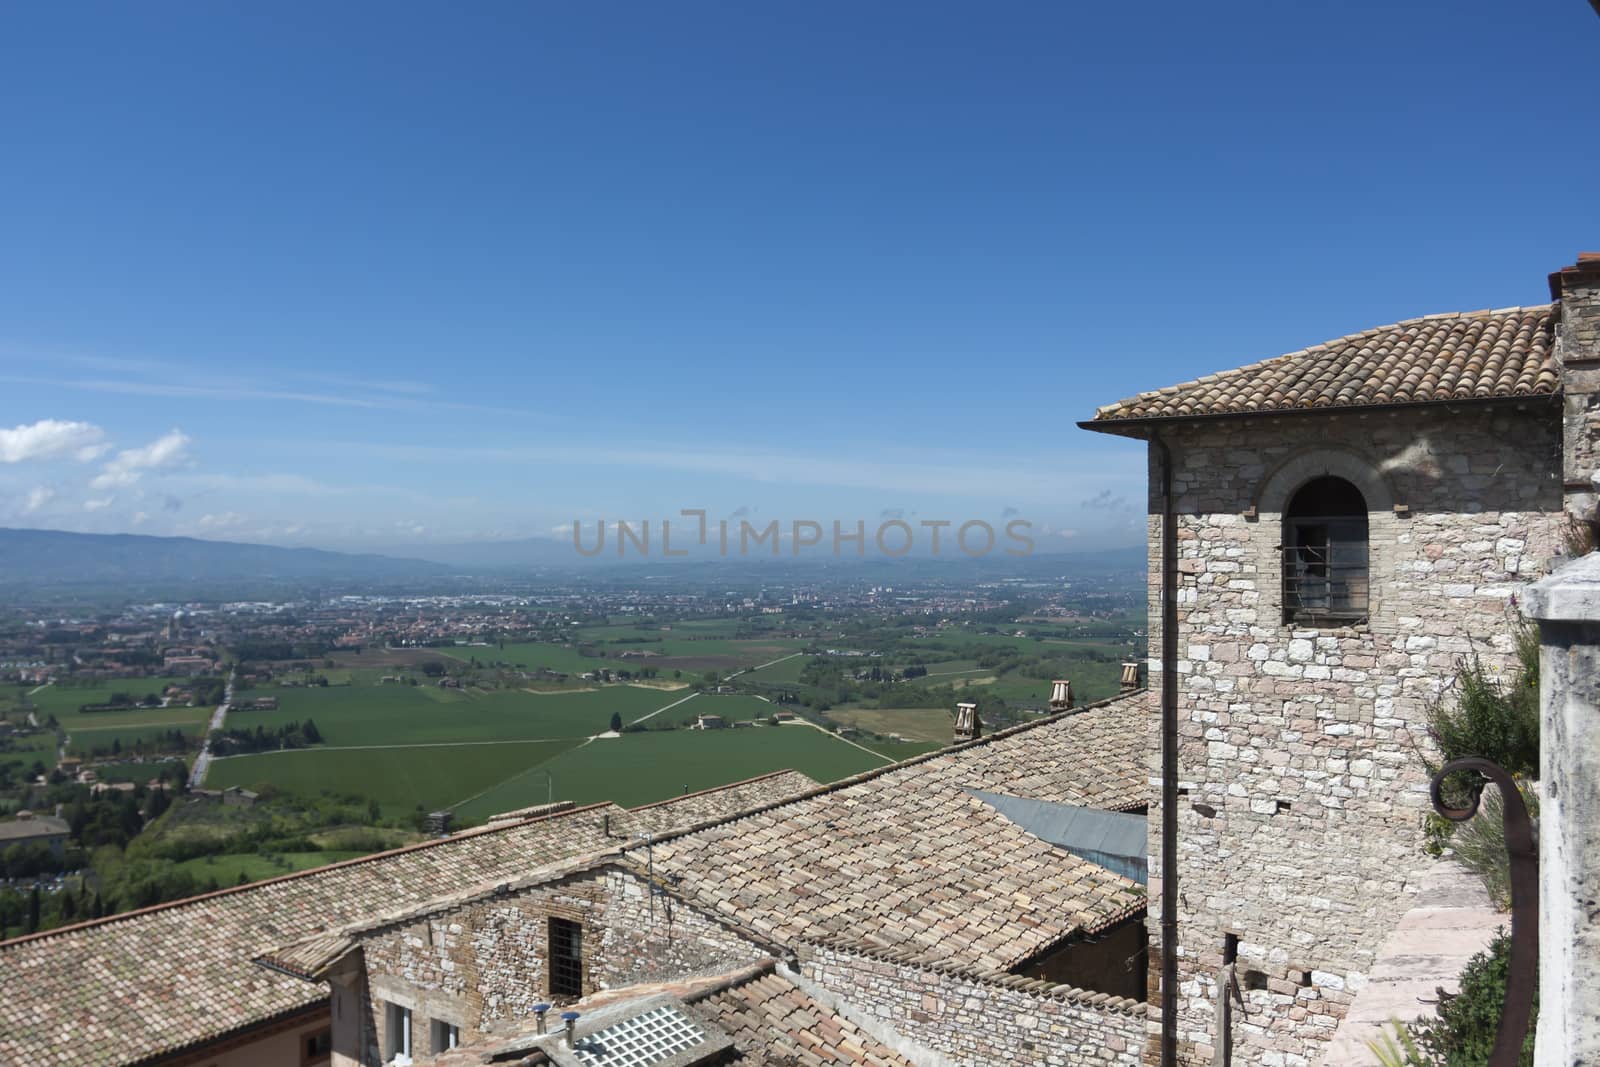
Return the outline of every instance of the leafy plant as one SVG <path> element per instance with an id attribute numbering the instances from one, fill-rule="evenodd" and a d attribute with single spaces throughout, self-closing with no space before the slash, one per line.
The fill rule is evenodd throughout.
<path id="1" fill-rule="evenodd" d="M 1441 999 L 1435 1019 L 1418 1019 L 1411 1027 L 1417 1043 L 1428 1058 L 1418 1062 L 1446 1067 L 1486 1067 L 1504 1009 L 1510 953 L 1510 936 L 1501 930 L 1487 950 L 1472 958 L 1462 972 L 1459 994 Z M 1519 1067 L 1532 1067 L 1537 1013 L 1537 994 L 1532 1019 L 1518 1061 Z"/>
<path id="2" fill-rule="evenodd" d="M 1514 636 L 1517 661 L 1510 678 L 1502 679 L 1499 672 L 1486 667 L 1476 655 L 1458 660 L 1455 678 L 1450 688 L 1427 709 L 1428 729 L 1443 762 L 1474 755 L 1492 760 L 1515 776 L 1536 778 L 1539 772 L 1539 636 L 1531 624 L 1519 620 Z M 1453 784 L 1456 796 L 1472 786 L 1467 780 Z"/>
<path id="3" fill-rule="evenodd" d="M 1378 1059 L 1382 1067 L 1434 1067 L 1434 1062 L 1425 1056 L 1405 1025 L 1397 1019 L 1391 1019 L 1389 1026 L 1392 1031 L 1382 1031 L 1379 1037 L 1367 1042 L 1368 1047 Z"/>

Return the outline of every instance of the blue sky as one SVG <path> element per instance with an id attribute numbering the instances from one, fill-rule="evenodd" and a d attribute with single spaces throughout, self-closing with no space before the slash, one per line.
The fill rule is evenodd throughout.
<path id="1" fill-rule="evenodd" d="M 1076 430 L 1097 404 L 1420 313 L 1545 302 L 1544 274 L 1600 243 L 1597 122 L 1572 100 L 1600 44 L 1600 23 L 1584 0 L 1460 3 L 1377 4 L 510 3 L 7 5 L 0 29 L 0 525 L 191 535 L 343 547 L 552 535 L 576 519 L 668 517 L 687 507 L 788 519 L 1027 516 L 1049 547 L 1092 548 L 1142 540 L 1143 459 L 1139 446 Z"/>

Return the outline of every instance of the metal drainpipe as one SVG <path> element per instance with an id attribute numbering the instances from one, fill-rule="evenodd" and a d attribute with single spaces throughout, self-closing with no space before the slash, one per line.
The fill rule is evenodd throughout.
<path id="1" fill-rule="evenodd" d="M 1162 722 L 1162 823 L 1161 834 L 1162 878 L 1161 901 L 1161 1067 L 1177 1067 L 1177 947 L 1178 943 L 1177 828 L 1178 754 L 1177 695 L 1177 546 L 1171 448 L 1155 431 L 1149 440 L 1160 456 L 1162 512 L 1161 538 L 1162 680 L 1161 704 Z"/>

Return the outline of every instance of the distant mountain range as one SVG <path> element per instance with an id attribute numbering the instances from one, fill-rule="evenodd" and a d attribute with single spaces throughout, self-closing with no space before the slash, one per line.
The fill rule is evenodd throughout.
<path id="1" fill-rule="evenodd" d="M 1041 553 L 1022 559 L 997 554 L 977 561 L 954 553 L 931 559 L 923 553 L 893 560 L 869 551 L 863 559 L 848 552 L 839 560 L 827 552 L 807 553 L 796 559 L 788 552 L 719 558 L 714 546 L 698 547 L 686 558 L 663 559 L 657 552 L 644 559 L 632 553 L 619 560 L 613 549 L 590 559 L 575 552 L 572 543 L 548 538 L 386 547 L 374 552 L 356 553 L 196 539 L 125 534 L 91 534 L 0 527 L 0 586 L 91 585 L 180 586 L 201 583 L 313 583 L 406 585 L 438 579 L 471 580 L 605 567 L 609 570 L 707 568 L 879 567 L 889 571 L 930 567 L 998 567 L 997 574 L 1042 574 L 1145 566 L 1143 548 L 1113 549 L 1080 553 Z"/>
<path id="2" fill-rule="evenodd" d="M 168 583 L 252 581 L 392 581 L 441 576 L 451 573 L 451 568 L 440 563 L 370 554 L 351 554 L 304 548 L 289 548 L 178 537 L 160 537 L 124 534 L 104 535 L 45 530 L 0 528 L 0 583 L 33 585 L 73 583 Z"/>

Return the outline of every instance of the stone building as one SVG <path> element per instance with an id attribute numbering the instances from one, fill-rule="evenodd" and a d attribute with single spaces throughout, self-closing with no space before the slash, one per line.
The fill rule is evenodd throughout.
<path id="1" fill-rule="evenodd" d="M 1149 441 L 1150 614 L 1152 658 L 1150 752 L 1162 752 L 1162 657 L 1176 673 L 1176 1042 L 1177 1062 L 1210 1064 L 1218 1046 L 1231 1047 L 1233 1063 L 1314 1064 L 1368 975 L 1377 948 L 1417 895 L 1427 798 L 1425 709 L 1468 655 L 1498 669 L 1512 664 L 1516 592 L 1574 543 L 1592 537 L 1600 414 L 1600 256 L 1586 256 L 1550 278 L 1553 305 L 1431 316 L 1379 328 L 1102 407 L 1085 428 Z M 1161 951 L 1164 810 L 1158 794 L 1150 805 L 1152 961 Z M 1171 576 L 1176 633 L 1162 633 L 1165 582 Z M 1217 977 L 1234 963 L 1242 995 L 1225 999 Z M 1160 967 L 1151 963 L 1151 1002 L 1160 1003 Z"/>
<path id="2" fill-rule="evenodd" d="M 1145 1032 L 1146 892 L 1135 866 L 1100 863 L 1083 843 L 1030 831 L 1086 813 L 1142 813 L 1146 804 L 1144 702 L 1137 695 L 1054 715 L 824 786 L 788 771 L 635 809 L 546 805 L 421 845 L 0 943 L 0 1061 L 36 1064 L 311 1065 L 582 1063 L 597 1044 L 652 1046 L 640 1067 L 686 1067 L 689 1063 L 926 1065 L 1047 1062 L 1064 1067 L 1138 1064 Z M 557 1016 L 577 1012 L 570 1040 Z"/>

